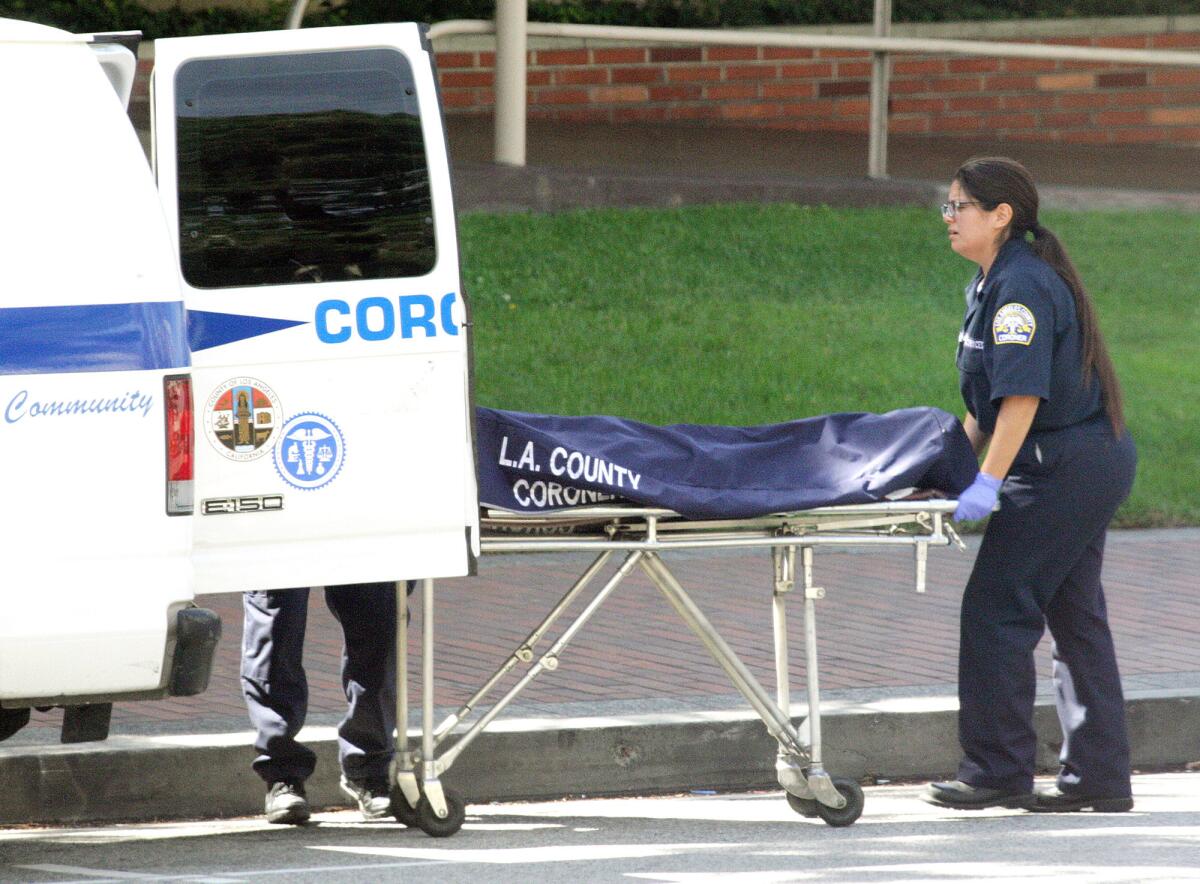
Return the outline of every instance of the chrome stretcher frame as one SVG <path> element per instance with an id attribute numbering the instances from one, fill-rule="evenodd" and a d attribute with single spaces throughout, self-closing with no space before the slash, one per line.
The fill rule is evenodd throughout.
<path id="1" fill-rule="evenodd" d="M 914 548 L 916 592 L 925 592 L 928 547 L 962 543 L 949 522 L 956 500 L 926 499 L 826 507 L 754 518 L 690 520 L 668 509 L 633 506 L 589 506 L 551 513 L 525 514 L 495 509 L 485 510 L 481 523 L 483 555 L 590 551 L 596 558 L 529 635 L 466 703 L 435 727 L 433 702 L 434 580 L 422 581 L 422 704 L 420 749 L 412 749 L 409 739 L 407 597 L 404 583 L 397 583 L 397 751 L 393 764 L 394 812 L 399 820 L 436 836 L 453 835 L 462 825 L 466 810 L 460 795 L 443 788 L 439 779 L 497 715 L 540 673 L 557 669 L 560 655 L 581 628 L 634 569 L 640 567 L 708 650 L 777 741 L 776 773 L 792 808 L 804 816 L 819 817 L 832 826 L 852 825 L 863 809 L 863 792 L 854 780 L 832 777 L 823 767 L 815 604 L 826 592 L 812 583 L 815 547 L 906 546 Z M 773 612 L 776 694 L 773 700 L 682 587 L 660 554 L 669 550 L 749 548 L 771 548 L 774 567 Z M 786 606 L 799 574 L 804 595 L 804 633 L 808 710 L 808 743 L 791 720 L 789 649 Z M 535 658 L 534 647 L 617 553 L 625 553 L 619 566 L 545 652 Z M 509 672 L 523 663 L 529 669 L 475 721 L 470 717 Z M 438 750 L 451 735 L 458 738 L 438 755 Z"/>

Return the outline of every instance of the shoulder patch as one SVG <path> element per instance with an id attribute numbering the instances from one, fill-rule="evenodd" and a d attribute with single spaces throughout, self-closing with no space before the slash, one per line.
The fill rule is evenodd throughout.
<path id="1" fill-rule="evenodd" d="M 995 314 L 993 322 L 993 338 L 995 344 L 1020 344 L 1028 346 L 1032 342 L 1036 329 L 1036 321 L 1032 311 L 1023 304 L 1011 302 L 1000 307 Z"/>

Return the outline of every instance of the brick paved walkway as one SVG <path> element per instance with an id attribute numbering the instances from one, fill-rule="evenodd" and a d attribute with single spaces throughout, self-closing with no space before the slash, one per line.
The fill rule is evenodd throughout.
<path id="1" fill-rule="evenodd" d="M 951 548 L 930 551 L 928 593 L 914 594 L 911 553 L 906 550 L 816 551 L 816 580 L 829 594 L 818 606 L 822 689 L 930 687 L 952 690 L 956 675 L 958 601 L 974 556 Z M 732 694 L 730 683 L 648 580 L 636 571 L 575 639 L 557 671 L 539 677 L 522 697 L 523 705 L 541 707 L 614 700 L 698 700 Z M 1122 671 L 1127 680 L 1165 674 L 1194 674 L 1200 688 L 1200 529 L 1113 532 L 1110 538 L 1104 578 Z M 461 703 L 523 639 L 589 561 L 586 557 L 571 555 L 508 555 L 483 558 L 479 577 L 437 583 L 438 704 Z M 665 557 L 679 578 L 731 645 L 770 690 L 774 686 L 770 611 L 771 569 L 768 551 L 726 551 L 709 553 L 677 552 Z M 240 596 L 206 596 L 201 602 L 219 610 L 226 627 L 209 691 L 200 697 L 118 705 L 114 711 L 113 734 L 136 734 L 188 724 L 199 730 L 245 730 L 248 725 L 238 686 L 238 657 L 241 623 Z M 319 593 L 313 593 L 305 661 L 311 683 L 311 717 L 334 717 L 345 708 L 337 673 L 341 636 Z M 800 596 L 791 615 L 794 690 L 803 686 Z M 34 728 L 57 728 L 59 712 L 36 715 Z M 1042 647 L 1038 667 L 1048 676 L 1049 652 Z M 414 605 L 414 627 L 419 627 L 420 603 Z M 411 665 L 420 666 L 415 646 Z"/>

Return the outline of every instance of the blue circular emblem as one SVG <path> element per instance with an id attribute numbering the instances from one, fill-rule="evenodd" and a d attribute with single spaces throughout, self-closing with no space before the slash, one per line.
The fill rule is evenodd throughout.
<path id="1" fill-rule="evenodd" d="M 344 461 L 345 445 L 341 431 L 331 419 L 318 413 L 301 413 L 288 419 L 281 429 L 279 439 L 274 448 L 274 463 L 279 474 L 288 485 L 303 490 L 315 490 L 328 484 L 336 477 Z"/>

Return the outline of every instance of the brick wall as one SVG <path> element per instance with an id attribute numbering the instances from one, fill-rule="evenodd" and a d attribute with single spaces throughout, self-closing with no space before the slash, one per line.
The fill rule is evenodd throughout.
<path id="1" fill-rule="evenodd" d="M 534 48 L 528 55 L 529 116 L 540 120 L 627 122 L 690 122 L 866 133 L 871 60 L 866 53 L 743 47 L 597 46 L 585 47 Z M 1073 62 L 973 57 L 893 55 L 889 105 L 889 131 L 935 135 L 987 135 L 996 139 L 1106 143 L 1153 143 L 1200 146 L 1200 68 L 1120 66 Z M 493 109 L 493 50 L 437 52 L 443 100 L 447 114 L 490 114 Z M 1196 31 L 1043 37 L 1038 42 L 1123 48 L 1200 50 L 1200 19 Z M 143 127 L 148 119 L 146 87 L 153 49 L 144 45 L 131 113 Z M 1015 39 L 1001 32 L 988 38 Z"/>
<path id="2" fill-rule="evenodd" d="M 866 53 L 770 48 L 656 46 L 533 49 L 528 55 L 529 117 L 565 121 L 686 121 L 847 132 L 867 132 L 870 57 Z M 893 55 L 889 124 L 890 132 L 954 135 L 988 134 L 999 139 L 1109 143 L 1148 142 L 1200 146 L 1200 68 L 1118 66 L 1076 62 L 966 57 Z M 439 75 L 447 114 L 491 113 L 493 102 L 493 51 L 438 52 Z M 1088 37 L 1055 36 L 1037 42 L 1123 48 L 1200 49 L 1199 31 L 1191 33 L 1112 34 Z"/>

